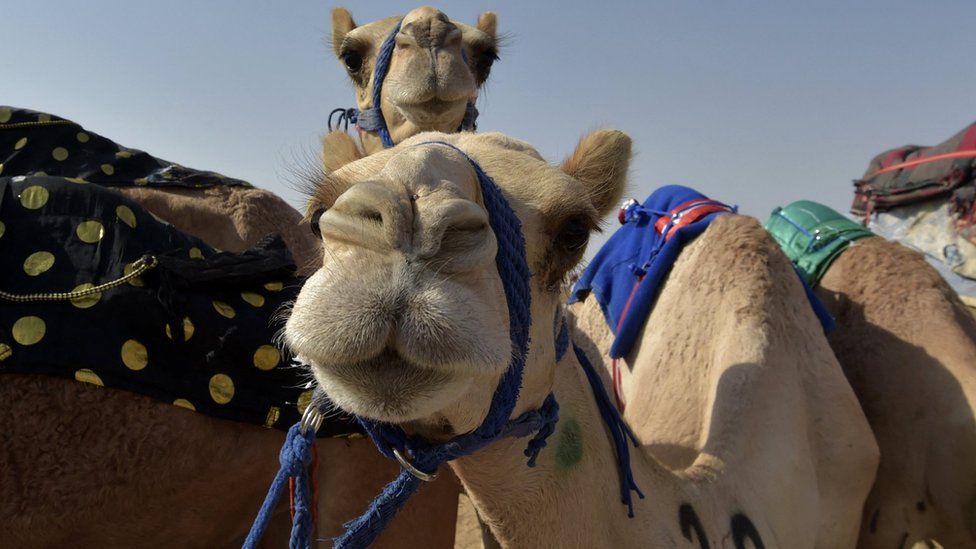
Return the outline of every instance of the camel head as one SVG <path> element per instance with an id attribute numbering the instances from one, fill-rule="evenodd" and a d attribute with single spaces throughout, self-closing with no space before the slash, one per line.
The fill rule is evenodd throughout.
<path id="1" fill-rule="evenodd" d="M 419 7 L 402 17 L 392 17 L 358 27 L 345 8 L 335 8 L 332 13 L 332 43 L 335 54 L 344 67 L 356 90 L 358 108 L 362 114 L 376 105 L 377 98 L 373 98 L 377 60 L 383 44 L 396 28 L 388 70 L 382 81 L 381 96 L 378 100 L 383 118 L 394 144 L 423 131 L 456 132 L 462 126 L 470 102 L 473 107 L 479 88 L 487 79 L 493 62 L 497 59 L 496 16 L 490 12 L 482 13 L 474 27 L 450 20 L 443 12 L 431 7 Z M 363 134 L 363 144 L 368 155 L 382 148 L 382 143 L 374 131 Z"/>
<path id="2" fill-rule="evenodd" d="M 558 168 L 547 163 L 527 144 L 497 133 L 420 134 L 398 145 L 346 165 L 324 177 L 308 206 L 315 229 L 321 234 L 325 249 L 323 266 L 309 278 L 296 301 L 285 330 L 286 344 L 311 367 L 316 381 L 340 408 L 375 420 L 396 423 L 427 437 L 442 437 L 470 431 L 482 423 L 499 379 L 509 366 L 513 352 L 504 287 L 494 261 L 498 247 L 473 164 L 455 148 L 431 142 L 444 142 L 462 150 L 492 178 L 521 222 L 530 277 L 532 327 L 520 398 L 514 414 L 538 407 L 550 390 L 554 368 L 554 318 L 563 299 L 563 279 L 580 261 L 589 236 L 622 195 L 630 155 L 631 139 L 617 130 L 598 130 L 581 139 L 574 153 Z"/>

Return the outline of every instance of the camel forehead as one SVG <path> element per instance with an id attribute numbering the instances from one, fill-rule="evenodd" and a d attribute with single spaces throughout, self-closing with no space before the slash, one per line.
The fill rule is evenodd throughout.
<path id="1" fill-rule="evenodd" d="M 398 22 L 415 19 L 427 11 L 437 9 L 426 6 L 413 10 L 404 16 L 393 16 L 356 27 L 347 34 L 344 41 L 357 43 L 372 46 L 377 51 L 382 43 L 389 35 Z M 448 19 L 461 30 L 464 42 L 469 44 L 479 41 L 495 42 L 491 36 L 475 27 L 453 19 Z"/>
<path id="2" fill-rule="evenodd" d="M 475 172 L 468 160 L 451 148 L 434 143 L 443 143 L 456 147 L 477 163 L 496 184 L 503 189 L 511 204 L 524 222 L 538 214 L 547 219 L 560 219 L 576 214 L 595 215 L 582 184 L 544 160 L 534 148 L 524 142 L 499 133 L 476 134 L 469 132 L 454 134 L 427 132 L 413 136 L 394 148 L 381 151 L 345 166 L 334 173 L 334 178 L 345 188 L 362 181 L 380 179 L 397 183 L 426 195 L 440 189 L 451 189 L 444 197 L 453 196 L 481 202 Z"/>

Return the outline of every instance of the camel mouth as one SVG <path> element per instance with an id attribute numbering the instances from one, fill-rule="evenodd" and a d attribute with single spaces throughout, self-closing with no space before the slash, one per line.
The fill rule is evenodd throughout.
<path id="1" fill-rule="evenodd" d="M 392 348 L 385 348 L 382 352 L 370 358 L 356 362 L 323 365 L 304 357 L 299 357 L 311 366 L 315 378 L 324 391 L 337 406 L 349 413 L 378 421 L 398 423 L 420 419 L 428 416 L 461 397 L 471 383 L 471 378 L 433 369 L 409 361 Z"/>
<path id="2" fill-rule="evenodd" d="M 395 103 L 395 107 L 404 118 L 419 126 L 426 127 L 441 122 L 443 118 L 453 115 L 462 117 L 468 101 L 468 97 L 450 98 L 435 97 L 419 101 L 402 101 Z"/>

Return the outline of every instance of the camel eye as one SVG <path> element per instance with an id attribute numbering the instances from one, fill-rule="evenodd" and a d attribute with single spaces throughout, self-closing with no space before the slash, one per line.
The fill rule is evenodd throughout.
<path id="1" fill-rule="evenodd" d="M 312 232 L 316 237 L 321 238 L 321 232 L 319 224 L 321 217 L 325 212 L 327 208 L 318 208 L 312 215 L 310 221 L 310 228 Z"/>
<path id="2" fill-rule="evenodd" d="M 581 218 L 571 218 L 561 226 L 557 240 L 566 251 L 575 253 L 580 251 L 586 246 L 591 228 L 588 220 Z"/>
<path id="3" fill-rule="evenodd" d="M 352 51 L 354 52 L 347 52 L 342 55 L 342 59 L 347 69 L 351 73 L 356 73 L 361 69 L 363 61 L 362 57 L 359 53 Z"/>
<path id="4" fill-rule="evenodd" d="M 475 54 L 473 68 L 479 85 L 483 84 L 487 79 L 490 73 L 491 68 L 493 64 L 498 58 L 497 50 L 492 49 L 488 49 Z"/>

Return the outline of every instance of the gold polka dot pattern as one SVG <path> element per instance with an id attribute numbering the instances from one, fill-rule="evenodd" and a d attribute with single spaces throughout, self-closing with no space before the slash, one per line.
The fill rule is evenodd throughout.
<path id="1" fill-rule="evenodd" d="M 129 206 L 121 205 L 116 208 L 116 217 L 131 228 L 135 228 L 137 223 L 135 215 Z"/>
<path id="2" fill-rule="evenodd" d="M 195 327 L 189 317 L 184 317 L 182 321 L 184 342 L 188 341 L 192 337 L 194 333 Z M 165 329 L 165 333 L 168 339 L 172 340 L 173 338 L 171 327 L 169 324 L 166 324 Z"/>
<path id="3" fill-rule="evenodd" d="M 42 319 L 36 316 L 25 316 L 17 320 L 14 324 L 11 330 L 14 341 L 24 346 L 34 345 L 42 340 L 46 332 L 46 324 Z"/>
<path id="4" fill-rule="evenodd" d="M 45 188 L 40 186 L 34 185 L 23 190 L 20 196 L 20 202 L 26 209 L 35 210 L 41 208 L 46 204 L 49 198 L 49 191 Z"/>
<path id="5" fill-rule="evenodd" d="M 49 270 L 55 264 L 55 257 L 52 253 L 45 251 L 39 251 L 32 254 L 25 259 L 23 266 L 25 273 L 30 276 L 37 276 Z"/>
<path id="6" fill-rule="evenodd" d="M 81 241 L 89 244 L 98 242 L 104 235 L 104 227 L 100 222 L 92 220 L 80 222 L 76 229 L 76 234 Z"/>
<path id="7" fill-rule="evenodd" d="M 255 307 L 259 307 L 263 306 L 265 302 L 265 298 L 261 295 L 253 292 L 245 292 L 247 291 L 241 293 L 241 298 L 247 303 Z"/>
<path id="8" fill-rule="evenodd" d="M 313 391 L 311 390 L 306 390 L 300 394 L 297 400 L 296 406 L 299 414 L 303 414 L 311 402 Z"/>
<path id="9" fill-rule="evenodd" d="M 274 368 L 280 363 L 280 353 L 276 348 L 270 345 L 261 345 L 255 352 L 253 356 L 253 363 L 256 368 L 266 371 Z"/>
<path id="10" fill-rule="evenodd" d="M 218 373 L 211 377 L 209 383 L 209 391 L 212 399 L 219 404 L 226 404 L 232 400 L 235 392 L 234 384 L 231 378 L 227 374 Z"/>
<path id="11" fill-rule="evenodd" d="M 76 298 L 71 300 L 72 305 L 81 309 L 87 309 L 97 304 L 101 296 L 101 292 L 96 292 L 96 293 Z M 94 287 L 93 283 L 83 283 L 73 288 L 72 292 L 83 291 Z"/>
<path id="12" fill-rule="evenodd" d="M 216 300 L 213 300 L 213 306 L 214 308 L 220 315 L 232 320 L 236 315 L 236 312 L 231 306 L 224 302 Z"/>
<path id="13" fill-rule="evenodd" d="M 144 369 L 148 363 L 148 351 L 143 344 L 133 339 L 129 339 L 124 342 L 121 349 L 121 357 L 124 364 L 129 369 L 137 371 Z"/>
<path id="14" fill-rule="evenodd" d="M 76 371 L 74 375 L 75 380 L 81 382 L 99 386 L 104 386 L 102 379 L 91 369 L 83 368 Z"/>

